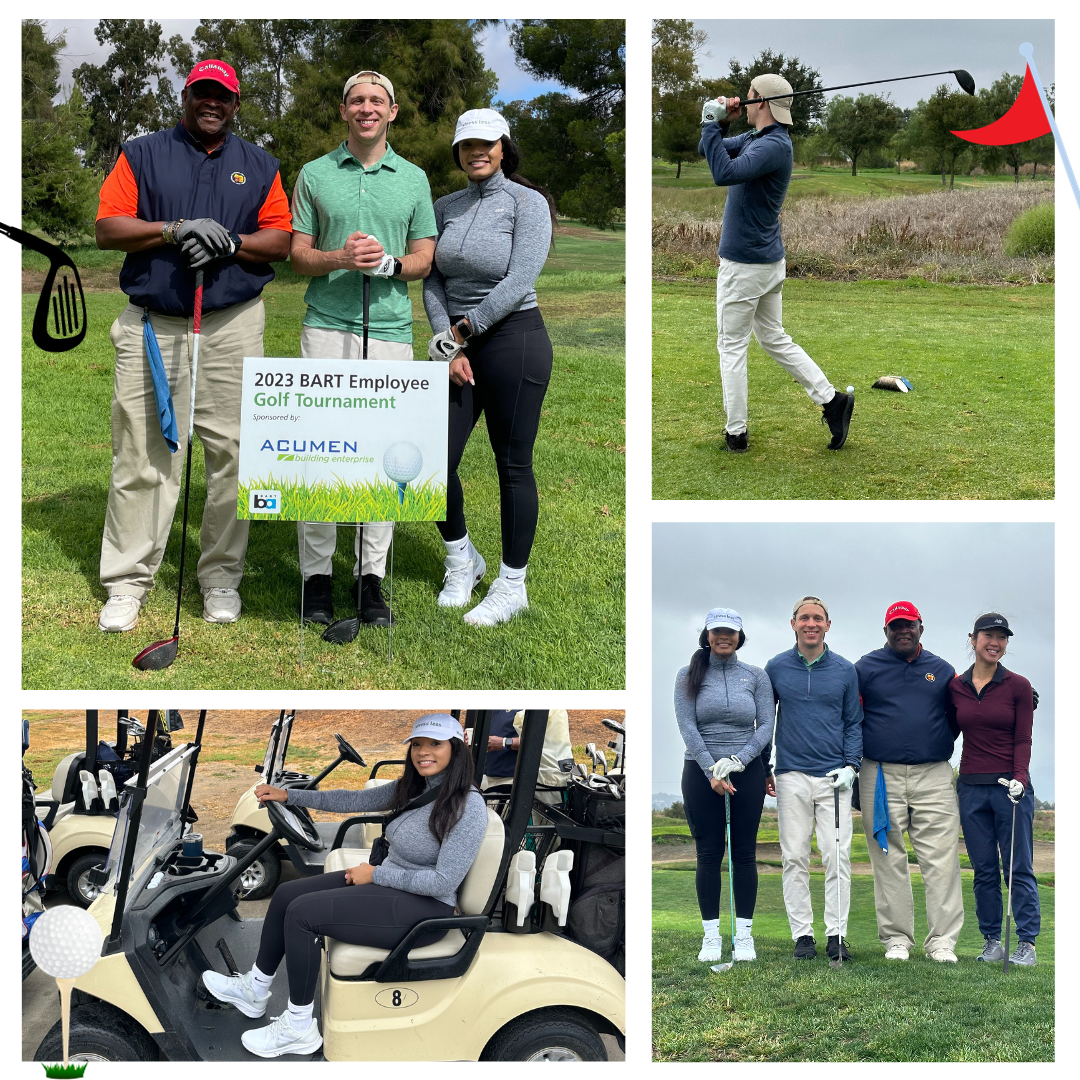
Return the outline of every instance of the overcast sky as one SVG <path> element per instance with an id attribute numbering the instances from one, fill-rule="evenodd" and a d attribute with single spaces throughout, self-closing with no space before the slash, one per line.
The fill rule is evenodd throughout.
<path id="1" fill-rule="evenodd" d="M 918 606 L 924 622 L 923 646 L 963 671 L 972 663 L 966 640 L 977 615 L 993 609 L 1006 615 L 1014 632 L 1003 664 L 1028 678 L 1041 696 L 1034 724 L 1031 772 L 1036 797 L 1054 802 L 1054 571 L 1053 526 L 1049 524 L 837 524 L 817 521 L 793 524 L 656 524 L 653 528 L 653 791 L 679 795 L 684 747 L 674 718 L 673 691 L 676 672 L 688 663 L 710 607 L 732 607 L 742 615 L 747 641 L 738 657 L 760 668 L 773 656 L 795 644 L 790 625 L 792 603 L 805 594 L 820 595 L 829 606 L 832 623 L 826 642 L 850 662 L 884 645 L 884 612 L 891 603 L 904 598 Z M 954 762 L 959 761 L 962 739 L 957 741 Z"/>
<path id="2" fill-rule="evenodd" d="M 710 78 L 726 76 L 733 56 L 746 66 L 765 49 L 795 57 L 819 72 L 824 86 L 961 68 L 973 75 L 977 90 L 990 85 L 1004 73 L 1023 74 L 1025 61 L 1018 51 L 1020 43 L 1029 42 L 1034 46 L 1033 58 L 1044 86 L 1055 81 L 1054 20 L 786 20 L 761 18 L 750 20 L 695 20 L 695 26 L 706 31 L 710 39 L 698 61 L 700 75 Z M 929 96 L 942 81 L 954 82 L 948 75 L 944 79 L 920 79 L 843 92 L 850 97 L 863 92 L 888 92 L 896 105 L 908 109 Z"/>
<path id="3" fill-rule="evenodd" d="M 505 102 L 521 99 L 527 100 L 553 90 L 575 93 L 556 83 L 538 82 L 515 66 L 515 57 L 510 46 L 508 29 L 501 23 L 484 30 L 482 51 L 488 67 L 498 75 L 500 85 L 495 99 Z M 53 19 L 46 22 L 46 33 L 49 38 L 66 29 L 67 47 L 61 55 L 61 82 L 66 85 L 62 95 L 66 97 L 66 87 L 70 86 L 72 70 L 82 63 L 102 64 L 108 55 L 108 48 L 98 44 L 93 32 L 98 20 Z M 198 19 L 171 20 L 160 19 L 164 40 L 179 33 L 188 41 L 199 23 Z M 182 86 L 182 79 L 177 81 L 177 87 Z"/>

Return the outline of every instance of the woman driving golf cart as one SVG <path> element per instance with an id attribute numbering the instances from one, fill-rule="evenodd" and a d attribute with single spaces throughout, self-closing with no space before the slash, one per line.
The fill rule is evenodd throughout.
<path id="1" fill-rule="evenodd" d="M 402 777 L 395 783 L 357 791 L 285 790 L 261 784 L 254 793 L 261 800 L 339 813 L 386 811 L 394 817 L 387 825 L 381 861 L 374 847 L 371 861 L 345 870 L 292 881 L 278 887 L 266 915 L 257 958 L 252 970 L 240 976 L 225 976 L 208 969 L 202 979 L 210 993 L 253 1019 L 263 1016 L 270 997 L 270 984 L 283 956 L 287 958 L 290 988 L 289 1008 L 268 1026 L 244 1031 L 241 1042 L 251 1052 L 262 1057 L 313 1053 L 323 1042 L 312 1012 L 321 959 L 321 934 L 349 944 L 391 949 L 420 921 L 454 914 L 458 888 L 476 857 L 489 821 L 484 801 L 474 783 L 472 758 L 466 749 L 461 725 L 448 714 L 431 714 L 417 719 L 406 742 L 410 747 Z M 442 936 L 442 930 L 419 940 L 420 947 Z"/>

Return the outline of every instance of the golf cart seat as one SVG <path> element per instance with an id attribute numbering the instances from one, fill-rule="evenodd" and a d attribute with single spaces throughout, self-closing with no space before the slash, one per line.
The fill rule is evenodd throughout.
<path id="1" fill-rule="evenodd" d="M 501 862 L 505 840 L 504 824 L 501 818 L 489 807 L 487 828 L 475 860 L 458 890 L 458 907 L 461 915 L 481 915 L 494 886 Z M 362 976 L 370 968 L 381 963 L 390 955 L 390 951 L 367 946 L 352 945 L 326 937 L 329 968 L 333 975 L 346 978 Z M 433 944 L 411 950 L 408 954 L 408 961 L 442 958 L 456 955 L 467 940 L 460 930 L 451 930 Z M 366 849 L 338 848 L 328 853 L 324 872 L 340 871 L 367 861 L 370 851 Z"/>

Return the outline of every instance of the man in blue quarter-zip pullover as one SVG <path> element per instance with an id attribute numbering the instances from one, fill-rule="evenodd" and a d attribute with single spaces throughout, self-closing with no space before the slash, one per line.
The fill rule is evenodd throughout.
<path id="1" fill-rule="evenodd" d="M 885 618 L 886 646 L 863 656 L 856 662 L 864 719 L 860 797 L 873 875 L 879 938 L 886 947 L 886 959 L 907 960 L 914 943 L 913 901 L 903 831 L 908 833 L 924 880 L 928 931 L 923 947 L 931 960 L 956 963 L 955 946 L 964 918 L 958 850 L 960 823 L 950 758 L 958 731 L 948 686 L 955 673 L 951 665 L 920 646 L 923 624 L 916 606 L 903 600 L 889 606 Z M 887 852 L 875 837 L 875 799 L 879 765 L 886 789 L 888 813 Z"/>
<path id="2" fill-rule="evenodd" d="M 851 959 L 844 936 L 850 900 L 851 791 L 862 754 L 862 718 L 855 667 L 826 646 L 825 637 L 831 626 L 828 608 L 820 598 L 805 595 L 793 607 L 791 625 L 796 637 L 795 647 L 772 658 L 765 666 L 778 706 L 775 737 L 776 757 L 772 792 L 777 800 L 779 836 L 783 863 L 783 893 L 797 959 L 813 959 L 817 954 L 813 930 L 814 919 L 809 886 L 810 839 L 816 823 L 819 850 L 826 875 L 825 919 L 828 957 Z M 835 790 L 840 792 L 840 858 L 836 859 L 835 828 Z"/>
<path id="3" fill-rule="evenodd" d="M 782 291 L 786 269 L 779 217 L 792 172 L 793 154 L 787 127 L 792 123 L 790 96 L 755 105 L 755 98 L 792 94 L 791 84 L 776 74 L 764 74 L 754 78 L 745 104 L 750 131 L 729 140 L 727 129 L 742 107 L 739 98 L 705 102 L 698 152 L 707 159 L 715 184 L 728 187 L 719 252 L 717 284 L 717 340 L 726 417 L 725 434 L 727 448 L 735 453 L 747 451 L 747 355 L 751 331 L 767 354 L 783 366 L 821 408 L 832 437 L 828 448 L 838 450 L 845 444 L 855 396 L 837 391 L 811 357 L 787 335 L 782 324 Z"/>

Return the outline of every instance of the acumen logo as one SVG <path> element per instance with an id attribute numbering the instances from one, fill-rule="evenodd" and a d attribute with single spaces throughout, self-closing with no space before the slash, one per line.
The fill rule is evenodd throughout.
<path id="1" fill-rule="evenodd" d="M 253 513 L 270 514 L 279 514 L 281 510 L 281 492 L 276 490 L 259 490 L 249 492 L 249 511 Z"/>

